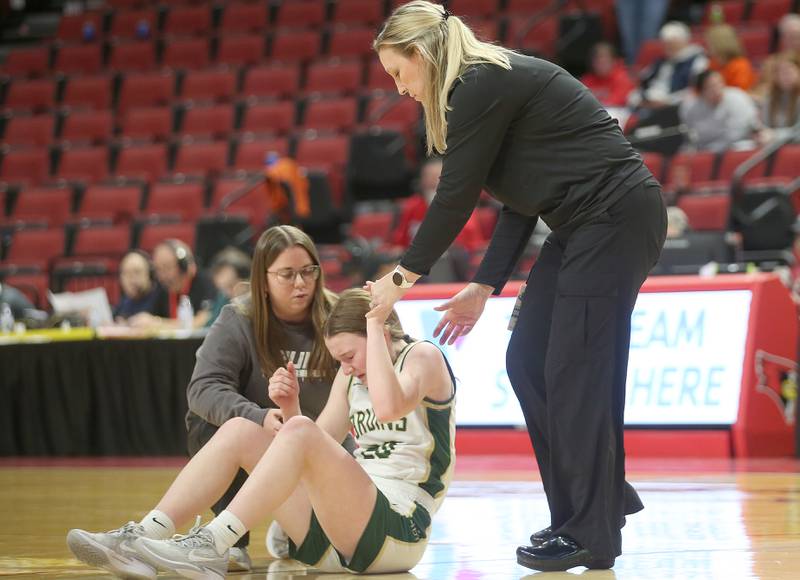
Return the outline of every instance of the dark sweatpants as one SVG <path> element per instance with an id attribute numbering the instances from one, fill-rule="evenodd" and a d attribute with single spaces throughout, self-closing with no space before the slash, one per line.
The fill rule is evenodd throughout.
<path id="1" fill-rule="evenodd" d="M 522 407 L 538 463 L 550 509 L 552 532 L 572 537 L 599 559 L 613 558 L 621 554 L 621 531 L 625 514 L 643 509 L 635 490 L 625 481 L 623 434 L 623 420 L 631 315 L 640 287 L 659 256 L 666 232 L 666 215 L 658 182 L 648 181 L 636 187 L 600 217 L 571 231 L 554 231 L 546 241 L 530 275 L 518 320 L 507 350 L 507 372 Z"/>
<path id="2" fill-rule="evenodd" d="M 216 432 L 218 427 L 204 421 L 197 419 L 191 423 L 187 435 L 187 443 L 189 454 L 193 457 L 211 438 Z M 211 508 L 213 513 L 217 515 L 226 509 L 227 505 L 231 502 L 248 477 L 247 472 L 243 469 L 239 469 L 238 473 L 233 481 L 222 497 Z M 235 547 L 243 548 L 249 545 L 250 534 L 247 532 L 236 542 Z"/>

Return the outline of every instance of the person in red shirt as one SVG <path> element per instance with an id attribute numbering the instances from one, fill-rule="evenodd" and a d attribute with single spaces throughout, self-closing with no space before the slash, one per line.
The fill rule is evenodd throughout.
<path id="1" fill-rule="evenodd" d="M 594 46 L 591 54 L 590 71 L 581 77 L 581 81 L 605 107 L 624 107 L 627 102 L 628 96 L 635 86 L 622 62 L 615 57 L 614 49 L 609 43 L 601 42 Z"/>
<path id="2" fill-rule="evenodd" d="M 419 185 L 419 192 L 404 200 L 399 218 L 390 238 L 391 245 L 405 248 L 409 245 L 424 218 L 428 208 L 436 193 L 442 168 L 442 159 L 437 157 L 432 157 L 425 160 L 420 168 Z M 486 239 L 483 234 L 480 223 L 474 212 L 455 241 L 456 245 L 469 252 L 474 252 L 486 246 Z"/>

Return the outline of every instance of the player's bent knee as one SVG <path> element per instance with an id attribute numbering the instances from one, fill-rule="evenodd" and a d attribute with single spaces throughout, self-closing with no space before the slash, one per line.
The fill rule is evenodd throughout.
<path id="1" fill-rule="evenodd" d="M 304 416 L 296 416 L 289 419 L 283 426 L 279 432 L 279 436 L 284 438 L 289 437 L 304 437 L 312 434 L 316 432 L 318 428 L 313 420 Z"/>

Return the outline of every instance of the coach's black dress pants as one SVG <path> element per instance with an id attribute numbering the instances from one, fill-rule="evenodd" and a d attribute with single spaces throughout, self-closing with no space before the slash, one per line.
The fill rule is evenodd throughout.
<path id="1" fill-rule="evenodd" d="M 555 231 L 548 237 L 531 272 L 517 322 L 507 350 L 507 373 L 523 410 L 549 504 L 553 533 L 570 536 L 599 559 L 613 558 L 621 554 L 621 530 L 625 514 L 637 512 L 643 507 L 634 489 L 625 481 L 623 423 L 631 315 L 639 289 L 657 260 L 665 238 L 666 214 L 659 184 L 652 179 L 636 187 L 601 216 L 571 230 Z"/>

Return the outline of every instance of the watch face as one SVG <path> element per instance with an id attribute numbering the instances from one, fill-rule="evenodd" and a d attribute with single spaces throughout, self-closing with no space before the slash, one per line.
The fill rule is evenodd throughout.
<path id="1" fill-rule="evenodd" d="M 402 274 L 399 272 L 394 272 L 392 277 L 393 283 L 397 286 L 402 286 L 403 282 L 404 282 Z"/>

